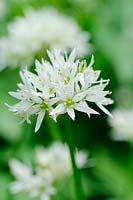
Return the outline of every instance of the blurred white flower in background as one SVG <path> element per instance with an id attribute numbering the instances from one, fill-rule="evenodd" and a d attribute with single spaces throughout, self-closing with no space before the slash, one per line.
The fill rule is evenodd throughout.
<path id="1" fill-rule="evenodd" d="M 35 175 L 33 173 L 32 167 L 26 165 L 14 159 L 9 162 L 11 172 L 14 176 L 16 179 L 16 181 L 13 181 L 10 185 L 10 189 L 11 193 L 15 194 L 23 192 L 29 193 L 27 194 L 32 198 L 36 197 L 40 197 L 41 200 L 50 200 L 50 196 L 55 194 L 56 192 L 56 190 L 52 185 L 53 180 L 52 180 L 50 176 L 47 175 L 47 173 L 43 174 L 39 174 L 37 171 Z"/>
<path id="2" fill-rule="evenodd" d="M 113 128 L 112 133 L 112 138 L 115 140 L 125 141 L 129 141 L 129 142 L 133 141 L 133 109 L 129 109 L 119 108 L 120 109 L 116 109 L 112 112 L 113 118 L 109 118 L 108 120 L 111 127 Z"/>
<path id="3" fill-rule="evenodd" d="M 28 65 L 32 64 L 33 61 L 37 54 L 41 56 L 42 50 L 44 54 L 44 52 L 47 48 L 51 49 L 60 47 L 63 50 L 71 51 L 74 48 L 76 48 L 79 56 L 82 56 L 86 54 L 90 51 L 89 38 L 89 33 L 82 31 L 76 22 L 72 19 L 64 15 L 59 13 L 56 9 L 52 8 L 44 8 L 39 10 L 27 10 L 24 16 L 18 17 L 12 22 L 8 26 L 8 31 L 7 36 L 0 38 L 0 69 L 7 67 L 5 66 L 15 67 Z"/>
<path id="4" fill-rule="evenodd" d="M 18 88 L 17 92 L 10 92 L 10 95 L 21 101 L 16 104 L 11 106 L 8 105 L 10 110 L 23 118 L 24 122 L 26 119 L 29 124 L 30 122 L 29 117 L 34 114 L 38 115 L 35 129 L 35 133 L 39 129 L 46 112 L 48 112 L 49 116 L 56 121 L 57 116 L 66 113 L 74 120 L 75 118 L 75 110 L 86 113 L 90 118 L 90 114 L 97 114 L 99 113 L 88 106 L 87 102 L 92 102 L 96 104 L 102 111 L 111 116 L 110 112 L 103 106 L 114 103 L 111 99 L 105 96 L 111 93 L 108 91 L 103 91 L 108 84 L 109 80 L 98 80 L 101 71 L 94 71 L 92 67 L 94 60 L 93 55 L 89 65 L 87 65 L 86 61 L 80 61 L 76 59 L 76 52 L 74 49 L 69 56 L 63 53 L 58 49 L 54 49 L 56 50 L 49 52 L 48 50 L 48 55 L 50 59 L 51 63 L 47 61 L 42 60 L 42 63 L 36 60 L 36 66 L 35 70 L 37 74 L 32 73 L 25 69 L 20 73 L 21 77 L 23 83 L 18 84 Z"/>
<path id="5" fill-rule="evenodd" d="M 58 179 L 64 176 L 65 175 L 70 174 L 72 173 L 70 157 L 69 152 L 68 146 L 60 143 L 58 143 L 56 142 L 48 148 L 38 147 L 36 149 L 36 161 L 39 167 L 45 172 L 46 170 L 50 171 L 50 172 L 55 179 Z M 83 168 L 87 162 L 87 155 L 85 152 L 81 151 L 77 151 L 75 157 L 76 155 L 76 161 L 78 168 Z"/>
<path id="6" fill-rule="evenodd" d="M 10 187 L 11 193 L 15 194 L 23 192 L 26 192 L 31 198 L 34 197 L 40 197 L 41 200 L 49 200 L 51 195 L 55 195 L 57 190 L 55 186 L 57 181 L 59 182 L 60 180 L 60 185 L 62 185 L 63 181 L 63 177 L 67 176 L 66 175 L 70 177 L 72 173 L 71 163 L 69 155 L 69 150 L 67 146 L 62 144 L 58 142 L 52 144 L 49 148 L 39 147 L 36 148 L 35 160 L 36 166 L 34 171 L 33 172 L 32 166 L 29 166 L 25 164 L 22 164 L 21 162 L 14 159 L 10 160 L 9 164 L 11 172 L 15 178 L 16 180 L 11 183 Z M 76 154 L 76 161 L 79 168 L 82 168 L 88 161 L 87 155 L 85 152 L 81 151 L 77 151 Z"/>
<path id="7" fill-rule="evenodd" d="M 127 83 L 129 84 L 121 84 L 121 88 L 120 86 L 119 88 L 115 90 L 114 94 L 114 98 L 115 98 L 117 104 L 119 104 L 119 107 L 123 108 L 128 109 L 133 107 L 133 100 L 132 102 L 133 98 L 132 85 L 132 83 Z"/>

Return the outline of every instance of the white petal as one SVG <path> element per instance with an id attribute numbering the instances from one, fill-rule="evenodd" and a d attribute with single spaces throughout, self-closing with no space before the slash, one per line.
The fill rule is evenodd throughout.
<path id="1" fill-rule="evenodd" d="M 72 64 L 74 61 L 76 57 L 76 49 L 73 49 L 73 50 L 70 55 L 67 61 L 67 64 Z"/>
<path id="2" fill-rule="evenodd" d="M 41 200 L 50 200 L 50 197 L 48 195 L 44 194 L 41 195 Z"/>
<path id="3" fill-rule="evenodd" d="M 67 108 L 67 112 L 68 114 L 72 119 L 73 121 L 75 118 L 75 113 L 73 108 Z"/>
<path id="4" fill-rule="evenodd" d="M 43 120 L 44 116 L 45 116 L 45 112 L 44 111 L 40 111 L 38 115 L 36 124 L 35 128 L 35 132 L 37 132 L 39 129 Z"/>
<path id="5" fill-rule="evenodd" d="M 114 102 L 112 99 L 108 98 L 104 98 L 102 104 L 105 105 L 113 104 Z"/>
<path id="6" fill-rule="evenodd" d="M 73 97 L 73 100 L 76 102 L 82 101 L 85 97 L 87 95 L 88 91 L 82 91 L 84 92 L 80 92 Z"/>
<path id="7" fill-rule="evenodd" d="M 79 75 L 79 80 L 82 86 L 84 87 L 85 85 L 84 75 L 85 74 L 81 73 Z"/>
<path id="8" fill-rule="evenodd" d="M 105 113 L 111 117 L 112 117 L 112 114 L 102 105 L 98 103 L 97 102 L 97 106 Z"/>
<path id="9" fill-rule="evenodd" d="M 91 67 L 94 63 L 94 55 L 92 54 L 90 63 L 88 67 Z"/>
<path id="10" fill-rule="evenodd" d="M 22 99 L 22 95 L 20 93 L 16 92 L 9 92 L 10 95 L 16 98 L 21 100 Z"/>
<path id="11" fill-rule="evenodd" d="M 18 181 L 14 181 L 16 182 L 12 182 L 10 185 L 10 192 L 14 194 L 18 193 L 23 191 L 24 189 L 23 183 L 22 183 Z"/>
<path id="12" fill-rule="evenodd" d="M 28 166 L 14 159 L 13 159 L 9 161 L 9 165 L 12 173 L 18 180 L 25 180 L 31 176 L 32 172 L 31 168 Z"/>
<path id="13" fill-rule="evenodd" d="M 36 68 L 40 68 L 41 66 L 41 64 L 36 58 L 35 63 Z"/>
<path id="14" fill-rule="evenodd" d="M 82 112 L 87 113 L 90 118 L 90 114 L 100 114 L 88 106 L 86 102 L 84 101 L 85 102 L 80 102 L 75 104 L 74 108 L 79 111 Z"/>
<path id="15" fill-rule="evenodd" d="M 59 104 L 57 107 L 50 112 L 50 115 L 55 115 L 60 114 L 65 112 L 65 108 L 64 104 Z"/>

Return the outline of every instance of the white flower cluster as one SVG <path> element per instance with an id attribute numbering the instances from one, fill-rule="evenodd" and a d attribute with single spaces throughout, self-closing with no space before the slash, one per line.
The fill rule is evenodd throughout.
<path id="1" fill-rule="evenodd" d="M 53 8 L 44 8 L 40 10 L 28 10 L 25 15 L 21 17 L 17 17 L 14 22 L 11 22 L 8 27 L 8 35 L 0 39 L 0 70 L 7 66 L 15 67 L 19 66 L 23 66 L 24 62 L 25 63 L 30 66 L 34 60 L 34 57 L 38 56 L 42 57 L 41 52 L 47 49 L 60 48 L 68 51 L 76 48 L 79 56 L 84 55 L 91 49 L 88 43 L 89 38 L 89 34 L 87 32 L 83 32 L 78 25 L 74 20 L 61 14 Z"/>
<path id="2" fill-rule="evenodd" d="M 50 173 L 54 179 L 59 179 L 63 177 L 65 175 L 70 174 L 72 173 L 70 157 L 69 152 L 67 145 L 64 145 L 58 142 L 57 144 L 57 142 L 47 149 L 42 147 L 40 147 L 36 148 L 36 161 L 41 170 L 50 171 Z M 76 163 L 79 169 L 84 167 L 87 163 L 87 155 L 85 152 L 81 151 L 76 151 L 75 158 L 76 159 Z"/>
<path id="3" fill-rule="evenodd" d="M 120 109 L 115 109 L 113 112 L 113 118 L 109 118 L 109 120 L 108 120 L 111 127 L 113 128 L 112 133 L 112 138 L 115 140 L 125 141 L 129 141 L 129 142 L 133 141 L 133 109 L 128 109 L 120 108 L 122 109 L 118 108 Z"/>
<path id="4" fill-rule="evenodd" d="M 10 106 L 8 105 L 10 110 L 14 112 L 22 117 L 30 123 L 29 117 L 34 114 L 38 115 L 35 131 L 39 129 L 43 119 L 46 112 L 48 112 L 49 116 L 56 121 L 57 116 L 67 113 L 74 121 L 75 117 L 75 110 L 86 113 L 90 118 L 90 114 L 97 114 L 99 113 L 88 106 L 87 102 L 93 102 L 108 115 L 111 115 L 104 106 L 112 103 L 113 101 L 105 96 L 111 92 L 104 90 L 110 80 L 97 80 L 101 71 L 94 71 L 92 67 L 94 60 L 93 55 L 89 65 L 87 65 L 86 61 L 80 61 L 76 59 L 76 53 L 74 49 L 69 56 L 65 55 L 58 49 L 52 51 L 48 51 L 48 55 L 50 59 L 51 63 L 47 61 L 42 60 L 42 63 L 36 60 L 36 66 L 35 70 L 37 74 L 32 73 L 25 69 L 20 73 L 23 83 L 18 84 L 19 89 L 15 92 L 10 92 L 9 94 L 14 97 L 20 100 L 20 102 L 14 105 Z"/>
<path id="5" fill-rule="evenodd" d="M 55 195 L 57 191 L 56 187 L 55 186 L 57 181 L 61 183 L 62 186 L 63 177 L 65 177 L 65 175 L 71 175 L 72 171 L 69 153 L 67 146 L 60 143 L 53 143 L 53 145 L 47 149 L 46 149 L 42 147 L 38 147 L 36 150 L 36 168 L 34 174 L 32 167 L 22 163 L 21 162 L 14 159 L 9 162 L 10 168 L 12 173 L 16 179 L 16 180 L 11 183 L 10 188 L 11 192 L 14 194 L 25 192 L 32 198 L 34 197 L 38 197 L 42 200 L 50 200 L 51 195 Z M 81 151 L 77 152 L 76 156 L 77 166 L 81 168 L 82 167 L 87 163 L 87 154 L 84 153 L 86 152 Z"/>

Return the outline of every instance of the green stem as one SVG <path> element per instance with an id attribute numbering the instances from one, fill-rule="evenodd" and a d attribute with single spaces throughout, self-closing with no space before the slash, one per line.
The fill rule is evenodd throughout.
<path id="1" fill-rule="evenodd" d="M 80 170 L 79 172 L 78 168 L 76 164 L 75 155 L 75 146 L 73 142 L 72 134 L 71 125 L 71 119 L 67 117 L 65 120 L 66 120 L 66 137 L 69 149 L 70 155 L 73 171 L 73 175 L 75 188 L 76 198 L 78 200 L 84 200 L 83 190 L 81 181 Z"/>
<path id="2" fill-rule="evenodd" d="M 129 166 L 132 170 L 133 160 L 133 142 L 131 140 L 129 143 Z"/>
<path id="3" fill-rule="evenodd" d="M 54 120 L 48 117 L 50 116 L 46 116 L 47 125 L 50 132 L 53 140 L 58 140 L 62 141 L 62 136 L 61 132 L 57 123 L 53 121 Z"/>

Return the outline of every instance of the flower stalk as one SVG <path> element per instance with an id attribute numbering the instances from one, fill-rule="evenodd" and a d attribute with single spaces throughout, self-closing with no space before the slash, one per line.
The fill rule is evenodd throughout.
<path id="1" fill-rule="evenodd" d="M 66 138 L 69 149 L 69 150 L 71 161 L 73 172 L 74 183 L 75 187 L 76 199 L 78 200 L 82 200 L 86 199 L 84 197 L 82 184 L 81 179 L 80 172 L 77 166 L 75 156 L 76 151 L 75 146 L 73 140 L 72 134 L 71 123 L 71 119 L 68 117 L 66 117 Z"/>
<path id="2" fill-rule="evenodd" d="M 52 139 L 54 140 L 58 140 L 62 141 L 63 140 L 59 125 L 50 118 L 49 117 L 48 115 L 46 118 L 47 126 L 51 135 Z"/>

